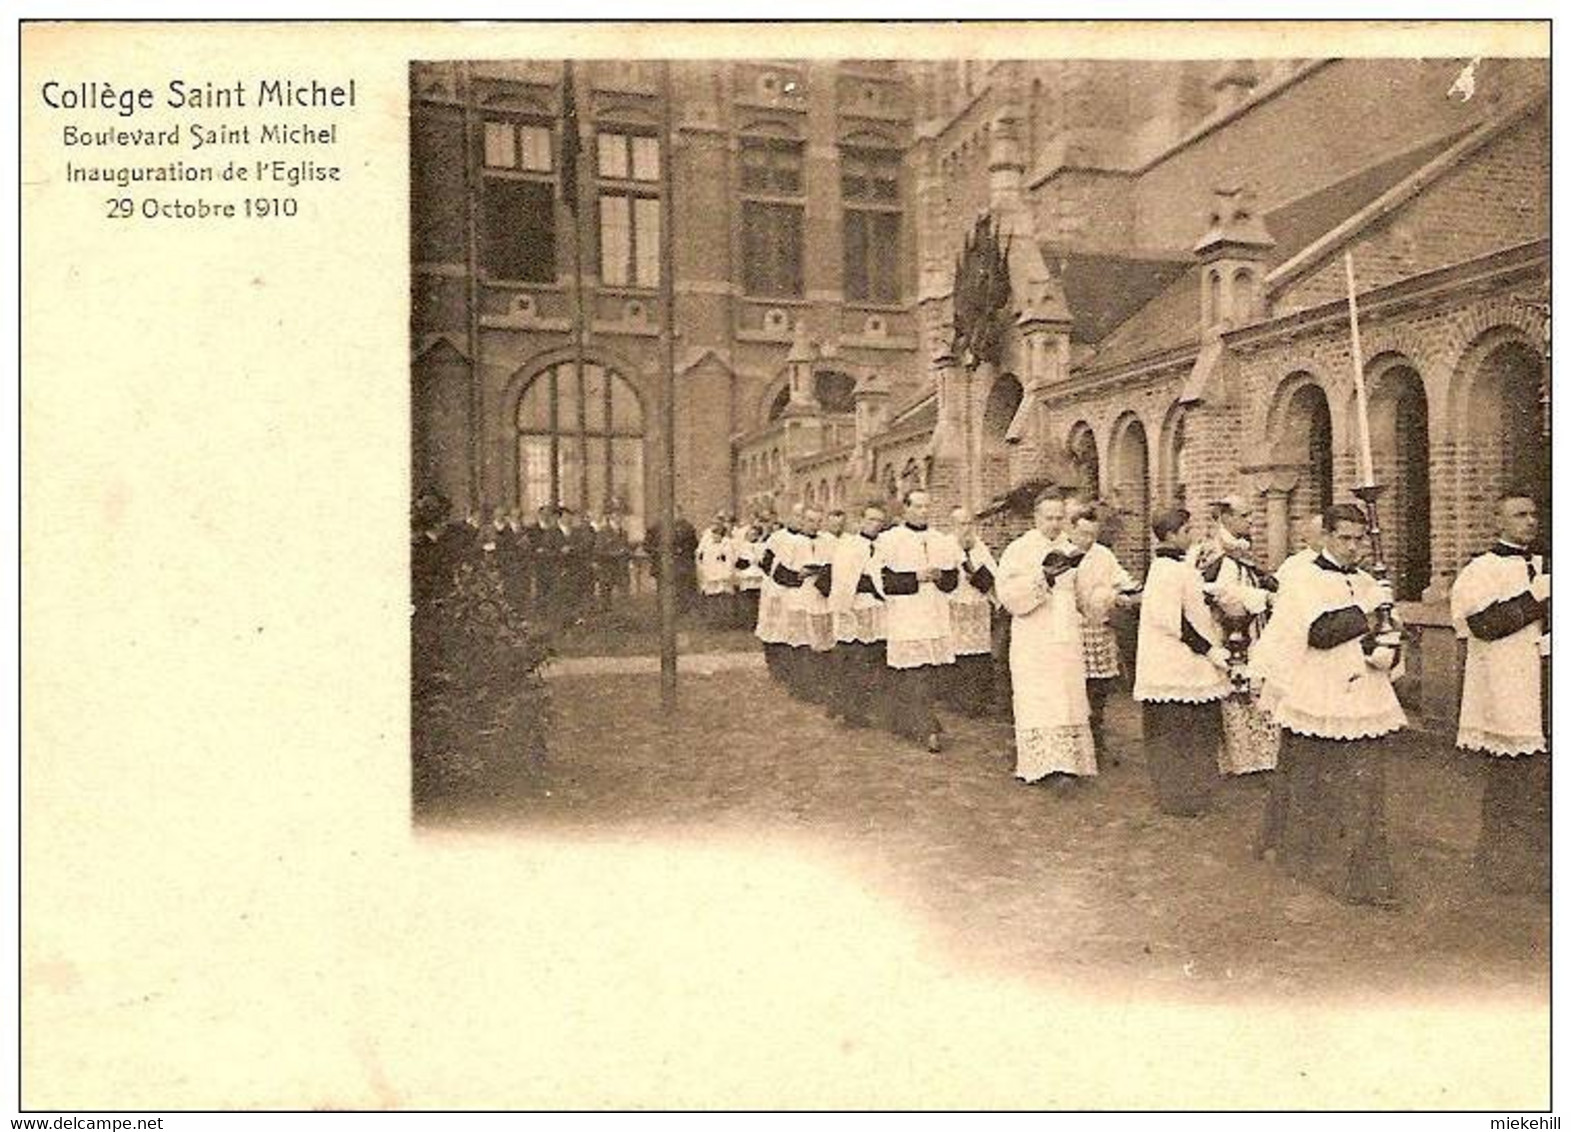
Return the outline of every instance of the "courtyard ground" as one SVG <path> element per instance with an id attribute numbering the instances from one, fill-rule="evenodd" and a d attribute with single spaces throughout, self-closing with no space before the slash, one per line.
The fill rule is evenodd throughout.
<path id="1" fill-rule="evenodd" d="M 809 845 L 871 893 L 892 898 L 918 918 L 931 945 L 957 967 L 1030 978 L 1111 978 L 1128 987 L 1199 1000 L 1263 996 L 1273 1001 L 1343 999 L 1364 1003 L 1419 996 L 1543 1004 L 1548 994 L 1549 905 L 1533 898 L 1497 895 L 1480 886 L 1470 867 L 1481 784 L 1478 769 L 1432 737 L 1414 734 L 1392 743 L 1389 780 L 1390 834 L 1402 897 L 1396 911 L 1347 907 L 1290 878 L 1250 852 L 1267 788 L 1262 775 L 1222 783 L 1214 812 L 1197 820 L 1164 817 L 1152 805 L 1137 712 L 1126 696 L 1110 705 L 1110 747 L 1101 775 L 1064 791 L 1014 781 L 1009 729 L 1003 723 L 947 717 L 948 749 L 935 757 L 881 731 L 844 729 L 772 682 L 741 634 L 731 651 L 683 656 L 678 711 L 663 718 L 653 657 L 563 658 L 549 675 L 555 721 L 547 760 L 495 778 L 475 795 L 438 801 L 420 816 L 428 830 L 518 831 L 534 836 L 681 844 L 706 839 Z"/>

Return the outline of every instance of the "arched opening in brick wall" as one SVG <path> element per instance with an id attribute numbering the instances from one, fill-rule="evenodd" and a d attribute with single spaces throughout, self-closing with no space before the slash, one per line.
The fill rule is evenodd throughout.
<path id="1" fill-rule="evenodd" d="M 1158 488 L 1162 507 L 1187 507 L 1189 494 L 1189 473 L 1187 439 L 1187 419 L 1190 409 L 1182 404 L 1174 404 L 1164 421 L 1159 461 Z"/>
<path id="2" fill-rule="evenodd" d="M 1071 463 L 1079 476 L 1079 485 L 1089 498 L 1097 498 L 1102 490 L 1100 464 L 1094 431 L 1089 423 L 1082 420 L 1073 425 L 1069 433 L 1066 448 Z"/>
<path id="3" fill-rule="evenodd" d="M 1008 431 L 1023 399 L 1023 386 L 1014 375 L 1005 373 L 998 376 L 988 393 L 983 412 L 979 477 L 980 497 L 984 499 L 994 498 L 1009 488 L 1009 451 L 1007 437 Z"/>
<path id="4" fill-rule="evenodd" d="M 1413 367 L 1404 361 L 1372 369 L 1369 399 L 1370 437 L 1376 482 L 1387 487 L 1380 508 L 1384 552 L 1398 600 L 1419 601 L 1431 579 L 1431 505 L 1429 429 L 1427 397 L 1422 379 Z"/>
<path id="5" fill-rule="evenodd" d="M 1280 404 L 1273 433 L 1273 460 L 1278 465 L 1296 469 L 1297 481 L 1289 496 L 1289 514 L 1293 523 L 1324 510 L 1333 502 L 1333 459 L 1331 414 L 1325 391 L 1305 373 L 1288 376 L 1281 388 L 1291 390 Z"/>
<path id="6" fill-rule="evenodd" d="M 1480 504 L 1464 527 L 1463 559 L 1485 547 L 1493 536 L 1494 501 L 1506 490 L 1527 492 L 1537 500 L 1545 536 L 1550 529 L 1550 443 L 1544 393 L 1545 361 L 1541 353 L 1525 341 L 1514 339 L 1501 342 L 1482 356 L 1465 409 L 1465 419 L 1458 421 L 1459 434 L 1472 440 L 1471 452 L 1462 465 L 1464 495 Z"/>
<path id="7" fill-rule="evenodd" d="M 1254 293 L 1255 289 L 1254 274 L 1250 269 L 1241 267 L 1235 270 L 1232 279 L 1232 308 L 1230 316 L 1232 322 L 1241 325 L 1251 318 L 1255 306 Z"/>
<path id="8" fill-rule="evenodd" d="M 1114 549 L 1127 568 L 1141 576 L 1148 565 L 1150 508 L 1149 449 L 1145 428 L 1131 413 L 1115 423 L 1110 453 L 1110 473 L 1106 495 L 1118 514 L 1119 539 Z"/>
<path id="9" fill-rule="evenodd" d="M 418 358 L 413 368 L 413 498 L 434 495 L 447 501 L 456 514 L 469 507 L 469 403 L 470 369 L 468 361 L 450 344 L 443 340 Z"/>

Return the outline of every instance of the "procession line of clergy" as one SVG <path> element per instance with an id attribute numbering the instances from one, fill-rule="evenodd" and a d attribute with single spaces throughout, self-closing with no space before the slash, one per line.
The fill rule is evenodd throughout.
<path id="1" fill-rule="evenodd" d="M 929 528 L 926 493 L 908 494 L 903 522 L 886 528 L 881 507 L 864 509 L 858 531 L 844 533 L 838 514 L 823 533 L 816 510 L 801 508 L 757 550 L 763 573 L 758 629 L 774 670 L 803 698 L 827 700 L 832 715 L 865 726 L 873 703 L 888 698 L 893 729 L 938 751 L 944 730 L 933 706 L 959 658 L 990 652 L 993 604 L 1009 614 L 1016 777 L 1026 782 L 1097 774 L 1096 708 L 1119 669 L 1107 617 L 1115 606 L 1141 603 L 1133 698 L 1141 705 L 1148 767 L 1158 808 L 1176 816 L 1205 813 L 1218 778 L 1274 770 L 1258 851 L 1349 902 L 1387 904 L 1395 899 L 1384 815 L 1386 739 L 1408 723 L 1392 686 L 1403 670 L 1399 635 L 1391 587 L 1361 569 L 1369 521 L 1359 506 L 1339 504 L 1300 530 L 1306 545 L 1269 576 L 1250 558 L 1248 502 L 1233 496 L 1214 505 L 1213 522 L 1197 539 L 1189 512 L 1173 508 L 1153 518 L 1155 550 L 1142 593 L 1098 537 L 1097 516 L 1056 491 L 1037 500 L 1033 529 L 1009 544 L 995 563 L 962 511 L 951 516 L 958 534 Z M 1469 641 L 1458 746 L 1490 756 L 1496 768 L 1485 798 L 1480 865 L 1521 879 L 1527 861 L 1547 860 L 1547 745 L 1541 672 L 1547 652 L 1548 578 L 1541 559 L 1524 549 L 1537 530 L 1532 501 L 1513 496 L 1501 501 L 1501 541 L 1461 572 L 1452 596 L 1456 632 Z"/>
<path id="2" fill-rule="evenodd" d="M 1135 698 L 1144 704 L 1148 755 L 1159 806 L 1170 813 L 1203 813 L 1211 783 L 1206 752 L 1215 749 L 1223 775 L 1274 769 L 1259 849 L 1301 877 L 1352 903 L 1392 904 L 1396 896 L 1385 823 L 1385 761 L 1392 751 L 1388 738 L 1408 724 L 1393 687 L 1404 668 L 1392 588 L 1358 567 L 1367 552 L 1368 519 L 1357 505 L 1337 505 L 1304 529 L 1305 546 L 1268 578 L 1248 558 L 1248 504 L 1231 498 L 1217 505 L 1217 525 L 1204 541 L 1188 548 L 1187 512 L 1160 514 L 1152 526 L 1159 543 L 1144 597 Z M 1499 542 L 1460 571 L 1451 596 L 1454 630 L 1468 642 L 1457 747 L 1491 759 L 1476 862 L 1487 882 L 1506 891 L 1547 891 L 1549 852 L 1547 702 L 1549 580 L 1541 557 L 1526 549 L 1538 531 L 1534 503 L 1522 494 L 1507 494 L 1498 503 Z"/>

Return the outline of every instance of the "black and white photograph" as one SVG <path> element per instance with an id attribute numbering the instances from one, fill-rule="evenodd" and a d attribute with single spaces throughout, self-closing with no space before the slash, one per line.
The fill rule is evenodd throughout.
<path id="1" fill-rule="evenodd" d="M 1541 58 L 1314 58 L 1304 58 L 431 60 L 411 64 L 412 778 L 416 827 L 679 840 L 709 831 L 794 838 L 918 918 L 933 947 L 956 967 L 1128 995 L 1293 1008 L 1402 998 L 1547 1003 L 1549 969 L 1549 66 Z"/>
<path id="2" fill-rule="evenodd" d="M 451 1122 L 602 1114 L 1045 1113 L 1068 1129 L 1148 1118 L 1240 1125 L 1268 1114 L 1373 1113 L 1396 1125 L 1552 1130 L 1552 29 L 1543 19 L 1089 19 L 803 11 L 781 20 L 607 19 L 597 5 L 548 17 L 18 20 L 19 719 L 15 1128 L 173 1132 L 271 1113 Z"/>

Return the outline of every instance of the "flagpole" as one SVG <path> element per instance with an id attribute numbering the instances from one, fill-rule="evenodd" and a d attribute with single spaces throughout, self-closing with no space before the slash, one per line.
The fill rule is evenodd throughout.
<path id="1" fill-rule="evenodd" d="M 662 376 L 662 409 L 663 483 L 659 554 L 659 581 L 661 676 L 662 706 L 667 714 L 674 712 L 677 705 L 677 665 L 674 545 L 676 474 L 675 443 L 675 317 L 672 146 L 673 92 L 670 60 L 662 61 L 662 102 L 660 157 L 661 195 L 660 253 Z"/>
<path id="2" fill-rule="evenodd" d="M 467 392 L 468 450 L 467 454 L 468 488 L 467 512 L 479 511 L 481 496 L 481 385 L 482 363 L 481 355 L 478 226 L 476 213 L 481 189 L 480 176 L 476 168 L 477 154 L 476 119 L 471 70 L 468 61 L 460 64 L 464 124 L 465 228 L 467 331 L 469 382 Z"/>
<path id="3" fill-rule="evenodd" d="M 574 303 L 573 353 L 578 419 L 576 423 L 578 454 L 579 510 L 587 510 L 589 503 L 588 485 L 589 481 L 588 454 L 586 449 L 587 411 L 584 379 L 586 322 L 583 262 L 584 251 L 578 169 L 581 147 L 578 119 L 575 76 L 572 60 L 565 60 L 563 98 L 564 194 L 573 224 L 573 281 Z"/>

